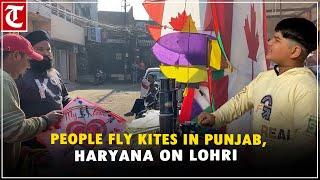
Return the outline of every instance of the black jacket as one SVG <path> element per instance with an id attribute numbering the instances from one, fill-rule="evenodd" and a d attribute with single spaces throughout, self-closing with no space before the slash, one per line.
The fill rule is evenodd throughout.
<path id="1" fill-rule="evenodd" d="M 25 114 L 26 118 L 44 115 L 51 111 L 56 110 L 60 110 L 71 100 L 68 96 L 68 92 L 64 84 L 58 71 L 52 68 L 49 72 L 40 73 L 35 71 L 29 70 L 22 76 L 16 80 L 16 84 L 18 88 L 20 97 L 21 107 Z"/>

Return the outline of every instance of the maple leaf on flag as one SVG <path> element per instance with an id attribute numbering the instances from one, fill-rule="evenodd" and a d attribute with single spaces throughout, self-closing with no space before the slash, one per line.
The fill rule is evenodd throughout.
<path id="1" fill-rule="evenodd" d="M 244 28 L 247 42 L 249 53 L 248 57 L 252 60 L 255 61 L 257 61 L 257 53 L 259 46 L 259 36 L 257 32 L 256 34 L 256 12 L 254 8 L 254 4 L 253 6 L 252 4 L 250 14 L 251 14 L 251 18 L 250 25 L 252 26 L 249 26 L 249 23 L 248 16 L 245 20 L 245 24 Z"/>
<path id="2" fill-rule="evenodd" d="M 185 10 L 181 13 L 182 14 L 178 13 L 178 16 L 175 18 L 172 17 L 170 23 L 169 21 L 170 25 L 175 29 L 173 30 L 181 31 L 185 24 L 188 18 L 188 17 Z"/>
<path id="3" fill-rule="evenodd" d="M 197 32 L 197 28 L 195 26 L 195 22 L 193 20 L 191 15 L 187 16 L 187 19 L 182 29 L 181 28 L 181 32 L 191 32 L 195 33 Z"/>

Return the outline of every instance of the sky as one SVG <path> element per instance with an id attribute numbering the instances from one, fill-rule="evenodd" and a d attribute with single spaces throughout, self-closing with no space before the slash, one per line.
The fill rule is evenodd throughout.
<path id="1" fill-rule="evenodd" d="M 124 0 L 98 0 L 98 11 L 120 11 L 124 12 L 124 6 L 123 8 L 124 2 Z M 127 0 L 127 4 L 131 5 L 128 7 L 127 8 L 127 12 L 130 8 L 131 7 L 133 7 L 133 15 L 136 20 L 148 20 L 149 18 L 149 17 L 141 3 L 145 0 Z"/>

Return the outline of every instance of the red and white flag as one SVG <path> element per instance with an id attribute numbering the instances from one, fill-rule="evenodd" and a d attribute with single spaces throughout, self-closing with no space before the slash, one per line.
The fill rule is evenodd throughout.
<path id="1" fill-rule="evenodd" d="M 230 59 L 235 71 L 229 74 L 228 93 L 228 99 L 229 99 L 239 92 L 255 78 L 259 73 L 268 69 L 269 63 L 265 60 L 265 55 L 267 39 L 266 17 L 264 3 L 236 3 L 236 0 L 233 6 L 232 33 L 231 40 Z M 227 132 L 240 133 L 249 132 L 251 119 L 250 113 L 247 113 L 238 120 L 234 121 L 227 126 Z"/>

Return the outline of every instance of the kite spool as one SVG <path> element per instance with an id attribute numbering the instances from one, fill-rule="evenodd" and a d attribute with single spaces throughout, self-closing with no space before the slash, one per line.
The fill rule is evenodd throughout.
<path id="1" fill-rule="evenodd" d="M 175 83 L 175 79 L 161 79 L 161 88 L 159 93 L 160 105 L 160 114 L 159 118 L 160 124 L 160 132 L 163 133 L 174 133 L 176 129 L 176 123 L 177 113 L 176 106 L 177 108 L 176 96 Z"/>

